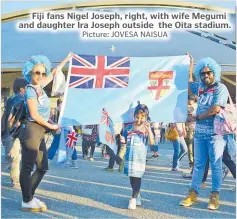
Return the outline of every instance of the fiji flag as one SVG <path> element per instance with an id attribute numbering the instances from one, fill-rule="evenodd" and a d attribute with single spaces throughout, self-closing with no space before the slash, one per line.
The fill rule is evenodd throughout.
<path id="1" fill-rule="evenodd" d="M 70 159 L 74 151 L 76 143 L 78 138 L 78 134 L 75 131 L 71 125 L 70 127 L 64 128 L 62 129 L 60 138 L 58 155 L 57 162 L 59 164 L 63 164 L 69 159 Z"/>
<path id="2" fill-rule="evenodd" d="M 114 125 L 112 121 L 108 115 L 108 114 L 105 109 L 103 109 L 100 123 L 99 130 L 99 136 L 100 142 L 107 145 L 113 150 L 116 155 L 117 153 L 117 149 L 115 137 Z"/>
<path id="3" fill-rule="evenodd" d="M 100 56 L 78 55 L 74 54 L 73 56 L 71 65 L 69 71 L 71 72 L 69 82 L 69 88 L 121 88 L 128 87 L 129 77 L 130 61 L 130 57 L 120 57 Z"/>
<path id="4" fill-rule="evenodd" d="M 61 112 L 60 113 L 59 123 L 63 126 L 78 125 L 99 124 L 101 119 L 101 111 L 104 107 L 114 123 L 125 123 L 134 121 L 133 113 L 138 101 L 146 105 L 150 112 L 150 117 L 153 121 L 166 122 L 185 122 L 187 115 L 188 77 L 190 58 L 186 56 L 152 57 L 126 57 L 84 56 L 74 55 L 70 63 L 65 94 Z"/>

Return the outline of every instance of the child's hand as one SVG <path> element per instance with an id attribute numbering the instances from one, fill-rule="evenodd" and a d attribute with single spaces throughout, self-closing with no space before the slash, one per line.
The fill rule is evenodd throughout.
<path id="1" fill-rule="evenodd" d="M 145 123 L 145 125 L 144 126 L 147 132 L 151 131 L 151 128 L 150 123 Z"/>

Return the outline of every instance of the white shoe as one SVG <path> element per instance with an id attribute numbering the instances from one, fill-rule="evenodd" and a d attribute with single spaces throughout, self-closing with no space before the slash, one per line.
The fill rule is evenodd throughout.
<path id="1" fill-rule="evenodd" d="M 182 173 L 184 171 L 179 168 L 172 168 L 172 170 L 170 171 L 175 172 L 181 172 Z"/>
<path id="2" fill-rule="evenodd" d="M 142 205 L 141 202 L 141 198 L 140 193 L 136 199 L 136 206 L 141 206 Z"/>
<path id="3" fill-rule="evenodd" d="M 36 199 L 32 199 L 31 201 L 26 203 L 22 201 L 22 203 L 21 210 L 27 212 L 41 212 L 45 211 L 44 208 L 43 209 L 41 205 L 39 205 L 39 203 L 34 200 Z"/>
<path id="4" fill-rule="evenodd" d="M 223 175 L 222 180 L 223 182 L 224 180 L 228 174 L 229 172 L 228 168 L 226 167 L 222 169 L 223 174 L 221 175 Z"/>
<path id="5" fill-rule="evenodd" d="M 232 190 L 232 191 L 236 192 L 236 186 L 230 190 Z"/>
<path id="6" fill-rule="evenodd" d="M 128 209 L 133 210 L 137 209 L 136 208 L 136 200 L 137 199 L 133 198 L 129 201 Z"/>
<path id="7" fill-rule="evenodd" d="M 78 169 L 78 165 L 77 160 L 72 160 L 71 164 L 67 166 L 69 168 Z"/>
<path id="8" fill-rule="evenodd" d="M 47 205 L 45 203 L 34 197 L 33 200 L 35 200 L 35 203 L 36 201 L 39 205 L 40 206 L 42 207 L 40 208 L 45 208 L 47 211 Z"/>

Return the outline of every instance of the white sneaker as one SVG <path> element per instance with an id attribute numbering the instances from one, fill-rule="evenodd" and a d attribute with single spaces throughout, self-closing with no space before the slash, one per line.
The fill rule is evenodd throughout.
<path id="1" fill-rule="evenodd" d="M 232 191 L 236 192 L 236 186 L 233 186 L 235 187 L 231 189 Z"/>
<path id="2" fill-rule="evenodd" d="M 184 171 L 179 168 L 172 168 L 172 170 L 170 171 L 175 172 L 181 172 L 182 173 Z"/>
<path id="3" fill-rule="evenodd" d="M 136 199 L 136 206 L 141 206 L 142 205 L 141 202 L 141 198 L 140 193 Z"/>
<path id="4" fill-rule="evenodd" d="M 229 172 L 228 168 L 226 167 L 225 166 L 222 170 L 223 174 L 221 175 L 223 175 L 222 180 L 223 182 L 224 180 L 228 174 Z"/>
<path id="5" fill-rule="evenodd" d="M 137 209 L 136 208 L 136 200 L 137 199 L 133 198 L 129 201 L 128 209 L 133 210 Z"/>
<path id="6" fill-rule="evenodd" d="M 35 200 L 35 202 L 37 202 L 41 208 L 45 208 L 46 211 L 47 209 L 47 205 L 45 203 L 34 197 L 33 200 Z"/>
<path id="7" fill-rule="evenodd" d="M 77 160 L 72 160 L 71 164 L 67 166 L 69 168 L 78 169 L 78 165 Z"/>
<path id="8" fill-rule="evenodd" d="M 35 201 L 35 199 L 30 200 L 32 201 L 26 203 L 22 201 L 22 203 L 21 210 L 27 212 L 41 212 L 45 211 L 43 207 L 42 209 L 42 206 L 39 205 L 38 202 Z"/>

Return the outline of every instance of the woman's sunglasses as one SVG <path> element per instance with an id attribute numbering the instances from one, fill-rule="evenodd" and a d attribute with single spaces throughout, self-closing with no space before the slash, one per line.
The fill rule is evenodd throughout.
<path id="1" fill-rule="evenodd" d="M 45 77 L 47 76 L 46 73 L 42 73 L 38 71 L 32 73 L 36 74 L 34 75 Z"/>
<path id="2" fill-rule="evenodd" d="M 201 77 L 205 76 L 207 74 L 209 77 L 211 75 L 212 71 L 205 71 L 207 72 L 202 72 L 200 73 Z"/>

